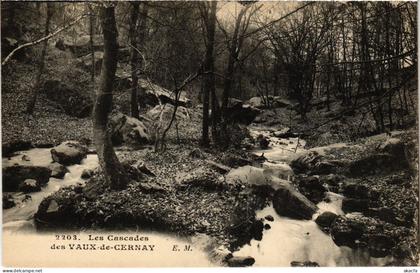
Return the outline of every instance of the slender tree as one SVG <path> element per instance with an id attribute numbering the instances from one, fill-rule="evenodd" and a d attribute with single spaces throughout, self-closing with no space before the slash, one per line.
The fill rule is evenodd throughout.
<path id="1" fill-rule="evenodd" d="M 95 26 L 95 17 L 92 6 L 89 3 L 87 6 L 90 15 L 89 18 L 89 41 L 91 52 L 91 61 L 92 65 L 91 76 L 91 81 L 93 85 L 93 91 L 95 88 L 95 71 L 96 67 L 95 62 L 95 53 L 94 42 L 94 38 L 95 32 L 94 34 Z"/>
<path id="2" fill-rule="evenodd" d="M 42 51 L 40 57 L 38 61 L 38 70 L 36 76 L 35 82 L 25 111 L 28 114 L 32 115 L 34 111 L 36 102 L 38 96 L 39 90 L 41 87 L 41 78 L 44 71 L 45 63 L 45 58 L 47 50 L 48 44 L 48 40 L 44 40 L 42 46 Z M 45 2 L 47 15 L 46 17 L 45 28 L 45 32 L 44 30 L 45 37 L 49 35 L 50 31 L 50 24 L 51 18 L 53 14 L 52 3 L 48 2 L 46 4 Z"/>
<path id="3" fill-rule="evenodd" d="M 210 94 L 214 88 L 214 48 L 216 16 L 217 3 L 218 2 L 214 1 L 210 3 L 203 3 L 202 10 L 201 15 L 202 13 L 203 25 L 205 30 L 206 44 L 206 50 L 204 64 L 203 69 L 205 74 L 203 76 L 203 109 L 202 132 L 202 137 L 201 141 L 203 146 L 208 146 L 209 142 L 209 112 Z"/>
<path id="4" fill-rule="evenodd" d="M 139 2 L 130 2 L 131 6 L 130 24 L 129 31 L 130 46 L 131 56 L 130 60 L 131 68 L 131 76 L 132 80 L 131 93 L 131 116 L 139 119 L 138 98 L 138 80 L 139 62 L 139 58 L 137 38 L 137 32 L 136 34 L 138 20 L 139 10 Z"/>
<path id="5" fill-rule="evenodd" d="M 127 174 L 118 159 L 113 148 L 109 133 L 107 129 L 108 125 L 108 116 L 111 111 L 112 105 L 112 94 L 115 75 L 117 64 L 117 55 L 118 51 L 117 42 L 117 31 L 116 27 L 114 6 L 104 6 L 100 7 L 100 17 L 104 40 L 104 54 L 100 78 L 100 82 L 95 101 L 93 113 L 93 133 L 95 145 L 99 160 L 99 163 L 106 180 L 112 189 L 122 189 L 126 187 L 128 180 Z"/>
<path id="6" fill-rule="evenodd" d="M 148 30 L 147 18 L 148 16 L 149 9 L 148 5 L 144 2 L 142 2 L 140 8 L 140 16 L 138 24 L 138 29 L 137 31 L 138 35 L 137 44 L 140 51 L 144 54 L 146 46 L 146 42 Z M 138 75 L 141 77 L 145 75 L 146 65 L 144 56 L 139 56 L 138 61 L 138 69 L 140 70 Z M 138 85 L 138 91 L 140 96 L 138 97 L 143 98 L 145 97 L 145 92 L 144 88 L 140 85 Z M 140 105 L 138 106 L 144 107 L 145 105 L 143 101 L 139 101 Z"/>

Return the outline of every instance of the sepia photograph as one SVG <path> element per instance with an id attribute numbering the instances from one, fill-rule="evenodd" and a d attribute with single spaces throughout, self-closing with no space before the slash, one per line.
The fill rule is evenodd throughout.
<path id="1" fill-rule="evenodd" d="M 3 273 L 22 268 L 63 268 L 73 267 L 96 268 L 283 267 L 415 267 L 419 265 L 419 174 L 417 1 L 244 1 L 1 1 L 1 132 L 2 154 L 2 260 Z"/>

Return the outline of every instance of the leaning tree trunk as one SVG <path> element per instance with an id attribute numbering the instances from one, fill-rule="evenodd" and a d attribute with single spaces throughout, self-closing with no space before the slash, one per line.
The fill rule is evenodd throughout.
<path id="1" fill-rule="evenodd" d="M 35 106 L 41 83 L 41 77 L 43 73 L 45 65 L 45 58 L 48 44 L 48 40 L 44 40 L 41 55 L 39 61 L 38 67 L 38 71 L 36 76 L 35 83 L 33 87 L 32 93 L 29 99 L 25 112 L 31 115 L 33 114 L 35 107 Z M 46 19 L 44 37 L 48 36 L 50 31 L 49 29 L 50 27 L 50 23 L 53 11 L 51 7 L 51 3 L 46 3 L 47 9 L 47 15 Z"/>
<path id="2" fill-rule="evenodd" d="M 114 7 L 101 7 L 100 16 L 104 39 L 104 54 L 101 71 L 99 87 L 96 95 L 96 99 L 93 112 L 93 133 L 95 145 L 99 160 L 99 163 L 105 179 L 112 189 L 122 189 L 126 187 L 128 180 L 126 173 L 123 168 L 116 155 L 107 129 L 108 123 L 108 115 L 111 111 L 112 107 L 112 94 L 115 75 L 117 64 L 117 33 L 114 10 Z"/>
<path id="3" fill-rule="evenodd" d="M 131 65 L 131 75 L 132 79 L 131 96 L 131 116 L 138 119 L 139 118 L 138 99 L 138 78 L 137 74 L 139 69 L 139 59 L 137 37 L 137 33 L 136 33 L 138 17 L 139 9 L 139 2 L 131 2 L 131 8 L 130 25 L 129 32 L 131 57 L 130 61 Z"/>

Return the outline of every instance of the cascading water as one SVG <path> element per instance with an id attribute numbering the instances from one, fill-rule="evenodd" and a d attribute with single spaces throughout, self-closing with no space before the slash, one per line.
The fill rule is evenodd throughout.
<path id="1" fill-rule="evenodd" d="M 271 229 L 265 230 L 261 241 L 252 240 L 249 245 L 246 245 L 233 254 L 237 256 L 251 256 L 255 258 L 255 266 L 290 266 L 291 261 L 311 261 L 316 262 L 321 266 L 352 266 L 383 265 L 391 261 L 389 257 L 381 258 L 371 258 L 366 251 L 351 249 L 347 247 L 338 247 L 329 235 L 320 230 L 314 220 L 319 214 L 325 211 L 330 211 L 336 214 L 342 215 L 341 204 L 343 196 L 328 191 L 328 198 L 330 202 L 321 202 L 317 204 L 319 211 L 314 215 L 312 220 L 294 220 L 289 218 L 278 216 L 271 205 L 257 212 L 257 218 L 263 218 L 268 215 L 272 215 L 275 221 L 269 223 Z M 46 186 L 39 192 L 27 194 L 13 193 L 13 198 L 18 201 L 15 207 L 3 211 L 3 224 L 4 238 L 13 235 L 25 233 L 34 235 L 35 229 L 33 222 L 33 217 L 41 201 L 46 197 L 63 187 L 84 182 L 80 177 L 83 169 L 92 169 L 98 166 L 97 155 L 89 155 L 79 164 L 68 166 L 69 171 L 63 179 L 51 178 Z M 298 155 L 305 152 L 303 140 L 295 138 L 285 139 L 271 137 L 271 149 L 254 151 L 258 155 L 264 154 L 267 160 L 263 166 L 264 170 L 267 174 L 275 175 L 287 173 L 287 177 L 280 177 L 289 180 L 291 174 L 288 163 Z M 19 153 L 13 157 L 3 159 L 3 166 L 18 164 L 30 164 L 40 166 L 46 166 L 51 163 L 50 149 L 33 149 Z M 182 266 L 190 265 L 201 266 L 214 266 L 204 251 L 196 250 L 193 262 L 189 255 L 179 256 L 175 264 Z M 185 244 L 187 241 L 168 234 L 153 232 L 141 233 L 163 244 Z M 261 134 L 257 131 L 252 131 L 253 134 Z M 270 132 L 262 132 L 267 136 Z"/>
<path id="2" fill-rule="evenodd" d="M 273 216 L 274 222 L 266 222 L 270 225 L 270 229 L 263 231 L 263 237 L 261 241 L 253 240 L 249 244 L 244 246 L 233 254 L 239 256 L 251 256 L 255 258 L 255 266 L 290 266 L 292 261 L 297 261 L 302 262 L 309 261 L 318 263 L 321 266 L 379 266 L 384 265 L 393 259 L 389 257 L 379 258 L 373 258 L 364 250 L 356 250 L 346 247 L 340 247 L 335 244 L 330 235 L 323 232 L 314 221 L 318 215 L 325 211 L 329 211 L 341 216 L 344 214 L 341 207 L 343 196 L 332 192 L 326 192 L 329 202 L 323 201 L 317 204 L 318 212 L 314 214 L 312 220 L 296 220 L 277 215 L 271 204 L 262 210 L 257 212 L 257 218 L 263 218 L 268 215 Z M 284 170 L 288 170 L 285 166 L 299 155 L 306 152 L 304 148 L 305 144 L 303 140 L 297 138 L 283 139 L 270 136 L 270 132 L 264 131 L 251 130 L 251 134 L 254 136 L 261 134 L 270 139 L 270 149 L 266 150 L 257 150 L 253 152 L 259 156 L 263 153 L 268 163 L 262 165 L 263 169 L 272 171 L 277 169 Z"/>
<path id="3" fill-rule="evenodd" d="M 18 222 L 23 226 L 32 226 L 33 217 L 38 208 L 39 205 L 44 198 L 57 191 L 62 187 L 83 183 L 83 179 L 80 179 L 83 169 L 92 169 L 98 166 L 98 160 L 96 155 L 89 155 L 80 164 L 76 164 L 68 167 L 69 172 L 65 176 L 63 179 L 51 178 L 45 187 L 43 187 L 41 191 L 27 194 L 19 193 L 13 193 L 12 195 L 17 202 L 16 206 L 12 208 L 3 211 L 3 226 L 5 230 L 12 226 L 16 228 Z M 9 159 L 5 158 L 2 162 L 3 166 L 18 164 L 23 165 L 48 166 L 52 161 L 50 153 L 50 149 L 43 149 L 32 149 L 27 151 L 21 152 L 17 155 Z"/>
<path id="4" fill-rule="evenodd" d="M 32 258 L 33 252 L 42 249 L 49 251 L 59 260 L 61 260 L 60 264 L 53 264 L 46 262 L 49 266 L 74 266 L 73 262 L 68 265 L 65 264 L 68 260 L 66 255 L 71 254 L 66 252 L 56 252 L 56 250 L 50 250 L 48 244 L 55 235 L 48 232 L 36 233 L 33 217 L 37 210 L 39 205 L 44 198 L 57 191 L 61 188 L 79 183 L 84 183 L 81 175 L 84 169 L 95 169 L 98 165 L 98 159 L 96 155 L 89 155 L 79 164 L 72 165 L 68 167 L 69 172 L 61 179 L 51 178 L 46 186 L 42 187 L 41 191 L 27 194 L 19 193 L 11 193 L 16 203 L 15 207 L 3 210 L 3 240 L 5 246 L 20 250 L 20 258 L 14 263 L 27 267 L 24 256 Z M 131 264 L 135 266 L 216 266 L 209 259 L 208 253 L 197 247 L 194 252 L 194 260 L 188 252 L 179 252 L 175 255 L 172 249 L 175 244 L 181 246 L 191 244 L 192 238 L 180 238 L 168 233 L 150 231 L 144 232 L 137 232 L 137 233 L 150 238 L 150 243 L 155 244 L 160 251 L 143 254 L 143 263 L 141 259 L 138 264 Z M 2 162 L 3 166 L 18 164 L 24 165 L 47 166 L 52 162 L 50 149 L 37 148 L 26 151 L 19 152 L 18 155 L 8 158 L 3 158 Z M 85 255 L 86 260 L 80 259 L 81 265 L 90 266 L 95 260 L 97 264 L 105 266 L 116 266 L 112 262 L 113 261 L 112 252 L 107 253 L 101 252 L 90 252 Z M 126 258 L 126 265 L 128 265 L 137 259 L 130 253 L 119 260 L 123 261 Z M 95 231 L 84 230 L 76 233 L 85 237 L 89 234 L 102 234 Z M 169 258 L 165 260 L 161 257 L 166 255 Z M 9 254 L 15 251 L 4 251 Z M 25 242 L 32 242 L 29 246 Z M 40 262 L 38 266 L 44 265 Z M 61 231 L 62 235 L 66 233 Z M 113 232 L 114 235 L 119 232 Z M 35 251 L 32 246 L 36 247 Z M 105 258 L 108 254 L 109 258 Z M 110 260 L 111 264 L 107 264 Z"/>

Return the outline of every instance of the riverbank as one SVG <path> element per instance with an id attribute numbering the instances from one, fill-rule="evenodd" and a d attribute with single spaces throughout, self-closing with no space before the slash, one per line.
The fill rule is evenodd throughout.
<path id="1" fill-rule="evenodd" d="M 309 141 L 310 149 L 305 149 L 305 135 L 301 135 L 294 125 L 287 131 L 285 124 L 270 125 L 266 123 L 256 123 L 251 126 L 254 137 L 245 141 L 232 150 L 199 149 L 201 113 L 199 107 L 188 108 L 189 116 L 178 121 L 178 130 L 172 128 L 168 134 L 166 151 L 157 153 L 149 146 L 134 147 L 123 145 L 116 148 L 118 156 L 132 176 L 129 186 L 123 191 L 111 191 L 99 173 L 95 170 L 96 164 L 88 166 L 94 176 L 84 179 L 80 178 L 83 172 L 79 169 L 71 187 L 61 187 L 59 180 L 53 182 L 61 189 L 43 200 L 35 216 L 37 228 L 41 230 L 62 228 L 104 230 L 158 230 L 186 236 L 206 234 L 215 244 L 234 253 L 250 242 L 264 240 L 265 234 L 270 234 L 271 223 L 269 215 L 256 214 L 274 200 L 275 184 L 291 184 L 294 193 L 302 194 L 312 205 L 329 204 L 329 192 L 343 196 L 341 214 L 335 211 L 334 221 L 322 226 L 315 224 L 316 218 L 307 217 L 307 226 L 325 234 L 324 239 L 340 248 L 349 247 L 356 251 L 360 250 L 367 251 L 369 257 L 383 257 L 385 261 L 381 265 L 412 265 L 417 263 L 417 224 L 415 220 L 417 207 L 418 186 L 415 171 L 418 165 L 416 150 L 417 144 L 416 131 L 399 131 L 346 141 L 326 138 L 331 145 L 324 146 L 319 142 Z M 72 139 L 90 145 L 90 120 L 71 118 L 53 107 L 41 97 L 40 103 L 52 108 L 46 112 L 40 111 L 29 121 L 22 115 L 17 123 L 5 115 L 7 125 L 16 128 L 27 128 L 24 134 L 18 134 L 17 130 L 3 131 L 6 140 L 17 141 L 26 140 L 33 146 L 54 146 L 65 140 Z M 246 165 L 257 167 L 246 169 L 254 172 L 243 179 L 233 180 L 228 178 L 230 171 Z M 42 120 L 45 114 L 45 124 L 35 128 L 35 118 Z M 321 260 L 287 262 L 312 262 L 325 266 L 329 264 Z M 74 119 L 75 123 L 59 121 L 60 114 L 68 121 Z M 276 112 L 287 114 L 289 110 L 280 107 Z M 299 210 L 290 203 L 291 210 L 300 215 Z M 288 236 L 289 229 L 284 229 L 284 236 Z M 31 128 L 22 122 L 32 122 Z M 283 220 L 289 217 L 273 215 Z M 272 110 L 263 110 L 262 116 Z M 304 220 L 298 219 L 296 223 L 300 224 Z M 6 97 L 12 99 L 10 92 Z"/>
<path id="2" fill-rule="evenodd" d="M 99 229 L 148 229 L 170 231 L 183 235 L 206 234 L 215 239 L 216 243 L 234 252 L 252 240 L 264 240 L 265 229 L 270 227 L 271 222 L 255 214 L 272 200 L 274 189 L 245 183 L 230 184 L 223 169 L 216 168 L 208 162 L 229 162 L 225 158 L 234 154 L 244 164 L 258 165 L 249 154 L 230 151 L 224 154 L 215 154 L 181 145 L 176 148 L 171 146 L 164 154 L 157 154 L 149 150 L 129 151 L 120 151 L 119 156 L 123 161 L 130 159 L 130 163 L 144 161 L 147 169 L 156 176 L 142 175 L 142 179 L 131 183 L 125 191 L 113 192 L 103 185 L 100 175 L 86 182 L 86 186 L 63 189 L 43 201 L 37 215 L 39 228 L 44 229 L 48 224 Z M 388 265 L 412 265 L 417 263 L 415 254 L 417 250 L 416 196 L 417 180 L 405 156 L 398 158 L 405 148 L 415 144 L 415 131 L 409 132 L 393 132 L 391 137 L 385 134 L 363 139 L 356 145 L 337 144 L 300 151 L 297 157 L 291 163 L 295 175 L 292 181 L 293 186 L 310 200 L 327 204 L 331 202 L 328 192 L 344 195 L 340 209 L 343 213 L 337 213 L 335 222 L 319 228 L 332 238 L 336 245 L 364 250 L 373 257 L 385 257 Z M 64 214 L 48 215 L 53 199 Z M 320 199 L 313 194 L 322 186 Z M 397 158 L 401 164 L 395 164 Z M 250 173 L 247 179 L 252 180 Z M 266 186 L 262 181 L 260 186 Z"/>

